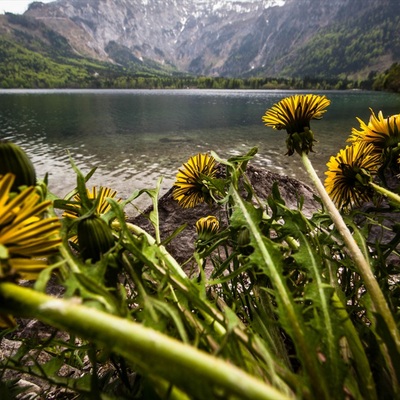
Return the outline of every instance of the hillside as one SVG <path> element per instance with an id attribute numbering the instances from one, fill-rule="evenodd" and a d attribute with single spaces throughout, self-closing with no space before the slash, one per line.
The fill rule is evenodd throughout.
<path id="1" fill-rule="evenodd" d="M 364 78 L 372 71 L 382 72 L 399 59 L 400 6 L 398 0 L 332 0 L 328 1 L 308 0 L 250 0 L 246 1 L 228 0 L 90 0 L 60 0 L 47 4 L 34 2 L 25 15 L 38 19 L 67 38 L 71 46 L 77 53 L 104 61 L 109 61 L 125 65 L 128 60 L 144 61 L 151 60 L 162 65 L 170 65 L 181 71 L 197 75 L 238 77 L 251 76 L 318 76 L 326 78 L 341 76 Z"/>
<path id="2" fill-rule="evenodd" d="M 171 78 L 188 78 L 179 83 L 182 87 L 200 85 L 189 78 L 198 76 L 223 77 L 229 80 L 225 82 L 199 83 L 208 87 L 240 87 L 240 83 L 231 81 L 236 78 L 248 79 L 256 77 L 260 81 L 249 83 L 250 87 L 271 87 L 270 82 L 261 81 L 267 77 L 329 81 L 328 87 L 346 87 L 346 79 L 355 80 L 361 87 L 366 80 L 370 87 L 376 76 L 383 73 L 400 60 L 400 8 L 398 0 L 332 0 L 328 2 L 313 0 L 215 0 L 59 0 L 52 3 L 33 2 L 23 16 L 8 14 L 0 17 L 0 87 L 176 87 Z M 378 89 L 387 85 L 381 76 Z M 289 81 L 285 86 L 297 86 Z"/>
<path id="3" fill-rule="evenodd" d="M 70 45 L 68 39 L 52 29 L 39 20 L 25 16 L 7 14 L 0 17 L 0 87 L 5 88 L 14 87 L 33 87 L 37 88 L 60 87 L 74 87 L 87 88 L 101 87 L 114 86 L 118 79 L 126 80 L 126 77 L 135 77 L 135 79 L 156 77 L 161 80 L 163 77 L 184 76 L 172 67 L 164 67 L 150 60 L 146 61 L 139 61 L 130 56 L 123 65 L 80 54 Z M 115 54 L 118 50 L 122 55 L 124 51 L 115 46 Z"/>
<path id="4" fill-rule="evenodd" d="M 400 60 L 400 4 L 398 0 L 381 1 L 359 9 L 359 1 L 355 0 L 338 12 L 336 21 L 325 27 L 285 59 L 286 66 L 282 65 L 282 71 L 283 75 L 316 76 L 349 76 L 353 78 L 364 78 L 372 71 L 383 71 L 393 63 Z"/>

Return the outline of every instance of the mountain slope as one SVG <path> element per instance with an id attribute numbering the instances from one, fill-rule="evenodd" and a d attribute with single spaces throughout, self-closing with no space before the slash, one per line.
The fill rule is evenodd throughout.
<path id="1" fill-rule="evenodd" d="M 33 2 L 25 15 L 40 21 L 53 31 L 66 38 L 73 53 L 125 66 L 134 64 L 138 66 L 143 63 L 159 69 L 163 66 L 197 75 L 243 77 L 248 76 L 308 76 L 331 77 L 344 76 L 365 78 L 372 70 L 382 72 L 399 59 L 399 45 L 400 15 L 398 0 L 241 0 L 73 0 L 59 0 L 52 3 Z"/>
<path id="2" fill-rule="evenodd" d="M 72 47 L 79 53 L 124 64 L 129 57 L 138 60 L 150 59 L 162 64 L 169 64 L 193 74 L 235 76 L 263 75 L 286 76 L 318 75 L 328 77 L 340 75 L 367 75 L 371 69 L 382 71 L 398 59 L 395 44 L 400 23 L 398 15 L 398 0 L 332 0 L 325 2 L 314 0 L 293 0 L 279 1 L 255 0 L 251 1 L 169 0 L 63 0 L 48 4 L 33 3 L 26 14 L 41 20 L 67 38 Z M 123 50 L 123 58 L 120 51 L 114 51 L 118 47 Z"/>
<path id="3" fill-rule="evenodd" d="M 383 0 L 379 2 L 365 2 L 360 9 L 358 1 L 350 1 L 346 6 L 339 10 L 334 21 L 321 29 L 307 41 L 277 63 L 278 67 L 282 69 L 282 73 L 286 75 L 313 76 L 347 76 L 364 78 L 371 71 L 383 71 L 396 61 L 400 60 L 400 3 L 396 0 Z"/>
<path id="4" fill-rule="evenodd" d="M 162 66 L 151 60 L 140 61 L 129 55 L 125 60 L 124 66 L 81 55 L 73 48 L 65 37 L 45 25 L 41 20 L 19 15 L 7 14 L 0 16 L 0 87 L 4 88 L 13 87 L 37 87 L 41 88 L 54 87 L 107 87 L 108 84 L 112 86 L 119 82 L 124 85 L 124 80 L 129 79 L 178 76 L 183 75 L 169 66 Z M 116 55 L 124 54 L 125 49 L 115 44 L 113 51 Z"/>

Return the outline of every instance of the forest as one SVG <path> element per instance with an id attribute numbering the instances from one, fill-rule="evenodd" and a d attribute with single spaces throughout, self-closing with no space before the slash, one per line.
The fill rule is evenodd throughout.
<path id="1" fill-rule="evenodd" d="M 301 63 L 301 74 L 294 74 L 291 70 L 283 71 L 280 77 L 267 76 L 261 71 L 254 71 L 254 76 L 242 77 L 224 77 L 196 76 L 179 71 L 171 65 L 161 65 L 149 59 L 140 60 L 127 53 L 127 49 L 114 42 L 109 44 L 107 51 L 119 63 L 104 62 L 79 55 L 73 50 L 66 38 L 49 28 L 40 21 L 22 16 L 8 13 L 0 19 L 0 88 L 107 88 L 130 89 L 175 89 L 188 88 L 211 89 L 292 89 L 343 90 L 350 89 L 400 91 L 400 65 L 396 62 L 387 70 L 383 72 L 372 71 L 356 80 L 350 70 L 344 73 L 337 68 L 337 59 L 345 60 L 346 65 L 357 63 L 367 65 L 371 58 L 387 53 L 388 49 L 383 44 L 379 48 L 379 43 L 390 43 L 387 36 L 391 36 L 400 18 L 388 19 L 386 24 L 381 24 L 374 30 L 369 33 L 369 41 L 355 27 L 336 32 L 326 32 L 305 48 Z M 340 50 L 345 52 L 337 57 Z M 364 21 L 372 24 L 372 20 Z M 325 72 L 317 73 L 318 69 Z M 381 19 L 387 15 L 380 15 Z"/>
<path id="2" fill-rule="evenodd" d="M 107 88 L 130 89 L 181 89 L 188 88 L 211 89 L 291 89 L 344 90 L 349 89 L 380 90 L 396 92 L 400 92 L 400 66 L 397 62 L 388 70 L 380 74 L 371 72 L 365 80 L 356 81 L 343 77 L 322 78 L 309 76 L 288 78 L 266 77 L 235 78 L 229 77 L 197 77 L 173 71 L 160 71 L 145 67 L 139 68 L 136 64 L 128 67 L 120 66 L 80 57 L 64 57 L 56 61 L 47 56 L 30 50 L 2 37 L 0 43 L 0 88 Z"/>

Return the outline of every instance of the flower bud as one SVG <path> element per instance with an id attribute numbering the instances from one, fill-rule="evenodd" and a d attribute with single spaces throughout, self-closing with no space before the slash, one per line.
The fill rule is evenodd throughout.
<path id="1" fill-rule="evenodd" d="M 208 217 L 203 217 L 199 219 L 196 223 L 196 229 L 198 237 L 198 241 L 203 241 L 205 242 L 209 240 L 218 232 L 219 228 L 219 223 L 218 219 L 214 216 L 206 216 Z"/>
<path id="2" fill-rule="evenodd" d="M 24 151 L 17 145 L 11 142 L 0 140 L 0 175 L 4 175 L 8 173 L 15 175 L 15 179 L 10 191 L 16 192 L 20 186 L 36 186 L 36 173 L 33 164 Z"/>
<path id="3" fill-rule="evenodd" d="M 104 220 L 97 216 L 93 215 L 78 222 L 77 233 L 78 243 L 81 255 L 84 260 L 91 259 L 94 263 L 100 260 L 101 256 L 111 249 L 114 245 L 115 241 L 111 229 Z"/>
<path id="4" fill-rule="evenodd" d="M 254 251 L 254 249 L 250 244 L 250 233 L 248 229 L 247 228 L 243 228 L 238 232 L 237 239 L 237 244 L 241 254 L 248 256 L 249 255 Z"/>

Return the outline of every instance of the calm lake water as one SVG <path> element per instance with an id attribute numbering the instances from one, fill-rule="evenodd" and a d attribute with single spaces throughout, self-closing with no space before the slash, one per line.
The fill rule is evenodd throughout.
<path id="1" fill-rule="evenodd" d="M 62 197 L 75 187 L 76 180 L 69 161 L 68 152 L 85 174 L 93 167 L 99 168 L 90 182 L 94 185 L 106 185 L 117 189 L 122 197 L 128 196 L 136 189 L 154 187 L 159 177 L 164 176 L 163 189 L 168 190 L 178 169 L 193 154 L 213 150 L 223 158 L 245 153 L 256 145 L 259 151 L 253 162 L 278 173 L 289 175 L 308 182 L 298 156 L 287 157 L 285 148 L 286 132 L 273 130 L 264 126 L 261 120 L 265 110 L 281 99 L 294 93 L 289 91 L 158 90 L 1 90 L 0 94 L 0 135 L 17 143 L 31 156 L 40 178 L 49 173 L 50 190 Z M 367 121 L 370 115 L 369 107 L 388 115 L 400 113 L 400 95 L 374 92 L 348 91 L 317 92 L 328 96 L 332 102 L 322 121 L 312 121 L 312 128 L 318 141 L 311 159 L 319 174 L 323 179 L 326 161 L 343 147 L 352 127 L 359 127 L 357 116 Z"/>

